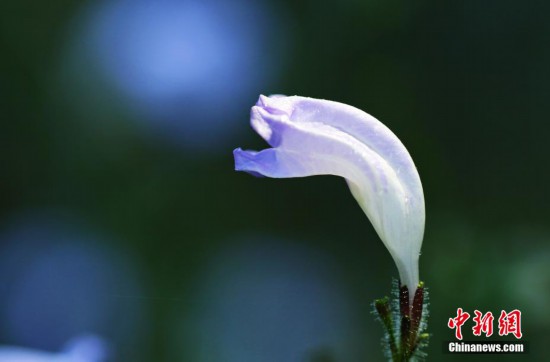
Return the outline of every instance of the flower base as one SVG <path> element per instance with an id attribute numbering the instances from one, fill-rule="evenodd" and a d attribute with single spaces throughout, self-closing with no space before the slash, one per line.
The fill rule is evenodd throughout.
<path id="1" fill-rule="evenodd" d="M 398 281 L 394 279 L 392 290 L 392 299 L 385 297 L 381 299 L 377 299 L 373 304 L 374 308 L 374 313 L 383 325 L 385 332 L 382 343 L 384 352 L 389 361 L 397 362 L 416 361 L 425 359 L 426 353 L 422 351 L 428 346 L 429 334 L 425 332 L 427 328 L 428 306 L 428 293 L 422 281 L 420 282 L 413 297 L 410 296 L 408 288 L 400 285 Z"/>

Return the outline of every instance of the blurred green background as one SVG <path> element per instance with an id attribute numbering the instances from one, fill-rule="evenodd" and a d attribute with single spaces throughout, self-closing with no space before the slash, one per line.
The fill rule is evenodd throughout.
<path id="1" fill-rule="evenodd" d="M 248 112 L 260 93 L 298 95 L 335 100 L 361 108 L 381 120 L 403 141 L 416 163 L 425 189 L 427 224 L 419 271 L 430 291 L 429 360 L 501 360 L 499 355 L 443 355 L 443 342 L 455 339 L 446 323 L 459 306 L 469 312 L 521 309 L 523 340 L 530 343 L 530 354 L 505 357 L 511 360 L 543 360 L 550 355 L 550 257 L 548 141 L 548 101 L 550 94 L 550 3 L 506 1 L 410 2 L 372 0 L 360 1 L 125 1 L 90 2 L 58 0 L 43 2 L 3 0 L 0 13 L 0 101 L 2 112 L 0 134 L 0 343 L 58 352 L 66 341 L 83 332 L 98 335 L 108 343 L 112 361 L 383 361 L 380 345 L 382 330 L 371 314 L 371 301 L 389 293 L 391 278 L 398 274 L 391 258 L 341 179 L 333 177 L 282 180 L 258 179 L 233 171 L 232 148 L 262 149 L 266 145 L 248 126 Z M 473 340 L 471 319 L 462 329 L 466 340 Z"/>

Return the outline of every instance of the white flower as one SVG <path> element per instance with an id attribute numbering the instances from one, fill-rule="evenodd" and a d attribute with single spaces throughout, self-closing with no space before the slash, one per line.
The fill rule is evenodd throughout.
<path id="1" fill-rule="evenodd" d="M 418 263 L 424 230 L 425 212 L 423 190 L 417 170 L 408 152 L 401 142 L 386 126 L 370 115 L 354 107 L 336 102 L 295 96 L 291 97 L 277 96 L 267 97 L 261 95 L 258 103 L 251 110 L 251 126 L 273 147 L 259 152 L 236 149 L 234 153 L 236 170 L 277 178 L 300 177 L 327 174 L 345 177 L 353 195 L 369 219 L 396 263 L 402 284 L 408 287 L 411 299 L 419 282 Z"/>

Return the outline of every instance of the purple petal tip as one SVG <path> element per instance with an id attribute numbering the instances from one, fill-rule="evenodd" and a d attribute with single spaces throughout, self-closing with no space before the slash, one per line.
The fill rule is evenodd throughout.
<path id="1" fill-rule="evenodd" d="M 236 148 L 233 152 L 235 164 L 235 171 L 242 171 L 250 174 L 256 177 L 265 177 L 261 174 L 254 170 L 255 160 L 255 156 L 257 152 L 253 151 L 245 151 L 240 148 Z"/>

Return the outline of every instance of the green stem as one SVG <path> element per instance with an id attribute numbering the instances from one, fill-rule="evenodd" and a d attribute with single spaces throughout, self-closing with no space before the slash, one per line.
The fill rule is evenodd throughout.
<path id="1" fill-rule="evenodd" d="M 409 292 L 405 286 L 398 288 L 399 283 L 395 283 L 394 295 L 395 301 L 392 305 L 388 297 L 376 300 L 374 304 L 375 308 L 375 312 L 378 316 L 386 332 L 385 339 L 387 358 L 394 362 L 409 362 L 413 357 L 416 359 L 426 356 L 420 349 L 428 344 L 429 333 L 425 333 L 427 314 L 427 293 L 422 282 L 420 282 L 411 303 Z M 398 320 L 398 325 L 393 322 Z"/>
<path id="2" fill-rule="evenodd" d="M 399 352 L 397 347 L 393 325 L 392 315 L 388 297 L 384 297 L 375 301 L 375 307 L 378 314 L 382 323 L 386 330 L 388 342 L 392 358 L 395 362 L 399 356 Z"/>

